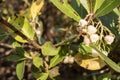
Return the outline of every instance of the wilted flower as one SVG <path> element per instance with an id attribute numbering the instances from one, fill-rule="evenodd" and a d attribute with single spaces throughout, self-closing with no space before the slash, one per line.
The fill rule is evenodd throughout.
<path id="1" fill-rule="evenodd" d="M 111 44 L 114 40 L 115 36 L 114 38 L 114 35 L 106 35 L 105 38 L 105 40 L 107 44 Z"/>
<path id="2" fill-rule="evenodd" d="M 93 25 L 89 25 L 88 28 L 87 32 L 88 31 L 87 33 L 89 34 L 93 34 L 97 32 L 97 30 Z"/>
<path id="3" fill-rule="evenodd" d="M 91 34 L 90 37 L 91 42 L 97 42 L 99 39 L 99 35 L 97 34 Z"/>
<path id="4" fill-rule="evenodd" d="M 91 44 L 90 43 L 90 39 L 86 36 L 84 36 L 84 43 L 87 45 Z"/>
<path id="5" fill-rule="evenodd" d="M 88 22 L 86 20 L 82 19 L 80 20 L 78 26 L 79 24 L 82 28 L 83 27 L 88 25 Z"/>

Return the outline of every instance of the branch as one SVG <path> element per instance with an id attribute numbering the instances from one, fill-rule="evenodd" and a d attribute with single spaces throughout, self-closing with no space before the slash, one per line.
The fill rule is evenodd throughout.
<path id="1" fill-rule="evenodd" d="M 5 20 L 1 17 L 0 18 L 0 23 L 4 25 L 6 25 L 2 27 L 6 29 L 7 27 L 13 30 L 16 34 L 20 36 L 32 44 L 35 48 L 40 49 L 41 49 L 41 46 L 34 41 L 29 39 L 27 36 L 18 30 L 12 25 Z"/>
<path id="2" fill-rule="evenodd" d="M 62 45 L 63 45 L 68 42 L 70 42 L 70 41 L 75 39 L 81 35 L 74 35 L 70 37 L 54 45 L 56 47 Z"/>

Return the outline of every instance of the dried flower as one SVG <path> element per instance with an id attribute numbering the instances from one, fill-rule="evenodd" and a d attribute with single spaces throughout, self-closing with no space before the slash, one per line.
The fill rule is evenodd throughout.
<path id="1" fill-rule="evenodd" d="M 90 37 L 91 42 L 97 42 L 99 39 L 99 35 L 97 34 L 91 34 Z"/>
<path id="2" fill-rule="evenodd" d="M 87 33 L 89 34 L 93 34 L 97 32 L 97 30 L 93 25 L 89 25 L 88 28 L 87 32 L 88 31 Z"/>
<path id="3" fill-rule="evenodd" d="M 114 38 L 114 35 L 106 35 L 105 38 L 105 40 L 107 44 L 111 44 L 114 40 L 115 36 Z"/>
<path id="4" fill-rule="evenodd" d="M 80 20 L 78 26 L 79 24 L 82 28 L 83 27 L 88 25 L 88 22 L 86 20 L 82 19 Z"/>

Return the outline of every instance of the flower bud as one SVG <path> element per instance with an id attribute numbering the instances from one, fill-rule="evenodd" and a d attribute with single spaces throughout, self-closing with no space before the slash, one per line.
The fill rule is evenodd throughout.
<path id="1" fill-rule="evenodd" d="M 89 25 L 88 28 L 87 32 L 88 31 L 87 33 L 89 34 L 93 34 L 97 32 L 97 30 L 93 25 Z"/>
<path id="2" fill-rule="evenodd" d="M 114 40 L 115 37 L 112 35 L 106 35 L 105 37 L 105 41 L 107 44 L 111 44 Z"/>
<path id="3" fill-rule="evenodd" d="M 99 35 L 97 34 L 91 34 L 90 37 L 91 42 L 97 42 L 99 39 Z"/>
<path id="4" fill-rule="evenodd" d="M 88 25 L 88 22 L 86 20 L 82 19 L 80 20 L 78 26 L 79 24 L 82 28 L 83 27 Z"/>

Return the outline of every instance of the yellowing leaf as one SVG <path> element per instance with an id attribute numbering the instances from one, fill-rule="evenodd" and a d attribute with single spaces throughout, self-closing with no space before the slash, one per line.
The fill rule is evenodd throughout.
<path id="1" fill-rule="evenodd" d="M 77 64 L 86 69 L 91 70 L 98 70 L 105 66 L 106 64 L 103 60 L 98 57 L 91 57 L 86 55 L 82 55 L 79 53 L 78 52 L 75 56 L 75 60 Z"/>
<path id="2" fill-rule="evenodd" d="M 32 3 L 32 5 L 30 9 L 31 15 L 33 19 L 38 15 L 39 15 L 40 11 L 44 4 L 44 0 L 37 0 L 37 1 Z"/>
<path id="3" fill-rule="evenodd" d="M 15 29 L 17 30 L 24 34 L 25 36 L 32 40 L 33 40 L 35 32 L 29 22 L 28 19 L 20 15 L 14 15 L 16 16 L 12 16 L 12 17 L 8 19 L 8 22 L 14 26 L 14 28 L 17 28 Z M 24 39 L 22 35 L 21 37 L 19 33 L 18 35 L 16 30 L 16 33 L 15 34 L 15 30 L 14 32 L 13 30 L 8 28 L 8 31 L 12 37 L 16 40 L 20 42 L 25 43 L 28 41 Z"/>

